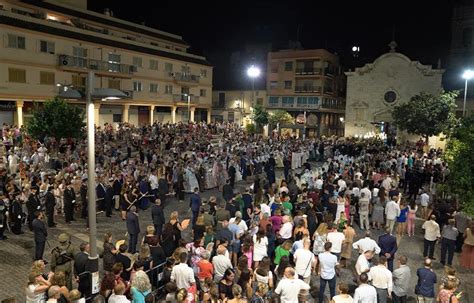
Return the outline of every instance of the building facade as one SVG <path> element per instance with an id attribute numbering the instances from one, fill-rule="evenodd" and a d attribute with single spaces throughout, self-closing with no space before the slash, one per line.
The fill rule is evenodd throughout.
<path id="1" fill-rule="evenodd" d="M 417 61 L 411 61 L 408 57 L 395 51 L 396 43 L 391 41 L 389 52 L 384 54 L 371 63 L 365 65 L 350 72 L 346 72 L 347 78 L 347 86 L 345 130 L 345 135 L 351 137 L 362 137 L 373 136 L 379 133 L 397 136 L 400 140 L 407 136 L 401 133 L 397 135 L 396 130 L 392 125 L 392 111 L 394 106 L 409 101 L 411 97 L 422 92 L 437 94 L 442 91 L 442 78 L 444 70 L 432 68 L 428 65 L 424 65 Z"/>
<path id="2" fill-rule="evenodd" d="M 266 98 L 266 90 L 223 90 L 221 91 L 213 91 L 212 100 L 212 115 L 211 119 L 214 121 L 227 122 L 233 122 L 244 126 L 251 122 L 251 117 L 252 109 L 256 104 L 264 106 L 264 101 Z"/>
<path id="3" fill-rule="evenodd" d="M 284 50 L 276 52 L 269 52 L 267 60 L 267 91 L 266 106 L 269 111 L 279 109 L 288 111 L 295 118 L 297 123 L 303 123 L 308 136 L 318 136 L 343 135 L 343 126 L 345 107 L 345 78 L 337 56 L 323 49 L 315 49 L 313 50 Z"/>
<path id="4" fill-rule="evenodd" d="M 0 2 L 0 32 L 2 36 L 0 55 L 0 119 L 3 123 L 22 125 L 28 118 L 34 102 L 42 102 L 59 94 L 59 90 L 71 85 L 76 89 L 85 90 L 87 72 L 93 71 L 95 76 L 94 88 L 112 88 L 124 91 L 128 98 L 110 103 L 96 102 L 96 124 L 127 122 L 140 126 L 158 121 L 162 122 L 197 121 L 210 121 L 212 102 L 212 66 L 205 58 L 187 52 L 189 45 L 179 36 L 115 18 L 109 10 L 101 14 L 84 9 L 86 1 L 5 1 Z M 82 106 L 86 103 L 80 100 L 74 102 Z M 75 6 L 67 6 L 68 2 L 74 2 Z"/>

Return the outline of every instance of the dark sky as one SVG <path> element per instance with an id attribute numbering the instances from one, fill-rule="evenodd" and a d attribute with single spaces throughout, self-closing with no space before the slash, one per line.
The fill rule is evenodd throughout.
<path id="1" fill-rule="evenodd" d="M 436 64 L 439 57 L 445 62 L 450 41 L 451 13 L 456 0 L 445 0 L 427 1 L 423 0 L 401 1 L 394 0 L 384 1 L 320 1 L 316 0 L 288 1 L 271 0 L 209 1 L 170 1 L 166 0 L 148 1 L 142 0 L 126 1 L 93 1 L 89 0 L 89 9 L 100 12 L 106 7 L 110 8 L 116 17 L 139 23 L 145 21 L 146 25 L 183 36 L 184 40 L 191 44 L 190 52 L 207 56 L 211 62 L 216 65 L 216 72 L 223 70 L 221 61 L 213 60 L 215 53 L 226 54 L 244 48 L 246 44 L 271 43 L 273 49 L 287 48 L 289 40 L 299 40 L 304 48 L 326 48 L 339 54 L 346 66 L 360 65 L 371 61 L 388 50 L 388 44 L 392 38 L 393 27 L 395 30 L 395 39 L 398 44 L 397 50 L 416 60 L 429 64 Z M 357 62 L 352 59 L 350 49 L 352 45 L 360 45 L 361 52 Z"/>

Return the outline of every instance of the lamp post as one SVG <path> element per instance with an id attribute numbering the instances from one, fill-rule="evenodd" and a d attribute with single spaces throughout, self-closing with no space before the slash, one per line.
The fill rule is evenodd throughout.
<path id="1" fill-rule="evenodd" d="M 462 116 L 465 117 L 466 107 L 467 92 L 468 84 L 468 80 L 472 79 L 474 76 L 474 71 L 469 69 L 467 70 L 465 70 L 462 76 L 465 80 L 464 99 L 463 105 L 463 109 Z"/>
<path id="2" fill-rule="evenodd" d="M 252 106 L 256 105 L 255 104 L 254 99 L 255 91 L 255 87 L 254 85 L 255 79 L 259 77 L 261 73 L 261 72 L 260 68 L 254 65 L 251 65 L 247 70 L 247 74 L 252 80 Z M 242 104 L 243 109 L 244 108 L 244 104 Z"/>
<path id="3" fill-rule="evenodd" d="M 95 116 L 93 99 L 110 100 L 114 100 L 127 97 L 127 95 L 121 91 L 116 89 L 94 89 L 94 74 L 91 70 L 87 75 L 86 92 L 87 124 L 87 138 L 88 160 L 88 211 L 89 233 L 89 242 L 90 248 L 89 261 L 86 268 L 91 274 L 91 295 L 99 293 L 99 258 L 97 250 L 96 200 L 95 183 L 96 185 L 95 174 Z M 59 96 L 68 99 L 82 99 L 82 94 L 78 91 L 74 89 L 68 89 L 63 92 L 60 92 Z"/>
<path id="4" fill-rule="evenodd" d="M 188 119 L 188 123 L 191 122 L 190 115 L 190 108 L 191 94 L 186 93 L 182 94 L 187 97 L 187 109 L 188 113 L 187 117 Z"/>

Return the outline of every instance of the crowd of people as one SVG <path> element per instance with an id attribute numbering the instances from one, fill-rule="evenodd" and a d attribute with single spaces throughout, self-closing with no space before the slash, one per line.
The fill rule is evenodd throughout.
<path id="1" fill-rule="evenodd" d="M 47 138 L 41 143 L 32 139 L 22 130 L 3 125 L 4 156 L 0 163 L 0 210 L 3 214 L 0 226 L 0 239 L 6 239 L 4 232 L 7 228 L 14 234 L 21 234 L 25 224 L 34 233 L 35 255 L 26 290 L 27 302 L 147 302 L 158 300 L 169 302 L 308 302 L 314 298 L 323 303 L 326 298 L 336 303 L 407 302 L 407 296 L 414 291 L 418 302 L 456 303 L 463 301 L 463 290 L 453 265 L 456 252 L 460 253 L 460 263 L 464 268 L 474 269 L 474 226 L 455 199 L 447 199 L 437 194 L 437 189 L 449 176 L 449 169 L 443 161 L 439 150 L 424 150 L 423 146 L 406 143 L 392 148 L 378 140 L 322 139 L 248 135 L 237 125 L 215 123 L 157 124 L 140 128 L 123 123 L 115 130 L 110 124 L 96 130 L 96 189 L 98 209 L 110 217 L 115 210 L 126 223 L 129 240 L 114 243 L 111 232 L 105 232 L 102 259 L 102 271 L 99 294 L 91 298 L 92 286 L 88 269 L 89 243 L 83 243 L 76 249 L 66 233 L 58 237 L 59 246 L 51 251 L 49 274 L 43 256 L 49 228 L 55 228 L 57 215 L 64 215 L 66 225 L 77 218 L 87 219 L 87 164 L 85 140 L 59 140 Z M 396 253 L 404 238 L 413 237 L 420 227 L 424 234 L 423 265 L 414 273 L 407 264 L 414 261 Z M 164 209 L 178 203 L 189 203 L 191 218 L 182 220 L 175 210 L 165 219 Z M 438 279 L 431 266 L 437 261 L 435 250 L 437 241 L 441 243 L 440 263 L 445 266 L 446 275 Z M 137 211 L 150 209 L 152 223 L 142 234 Z M 221 194 L 212 196 L 205 202 L 200 192 L 216 188 Z M 352 275 L 352 283 L 347 283 L 340 275 Z M 416 287 L 409 283 L 412 275 L 418 277 Z M 280 168 L 284 171 L 281 177 L 276 172 Z"/>

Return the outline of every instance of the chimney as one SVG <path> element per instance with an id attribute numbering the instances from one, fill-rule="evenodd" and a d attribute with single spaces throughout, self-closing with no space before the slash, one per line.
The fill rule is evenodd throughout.
<path id="1" fill-rule="evenodd" d="M 104 15 L 109 16 L 111 16 L 111 12 L 109 8 L 104 8 Z"/>

